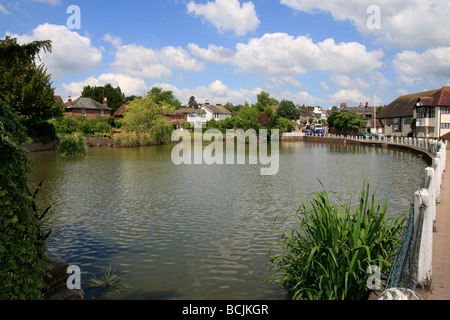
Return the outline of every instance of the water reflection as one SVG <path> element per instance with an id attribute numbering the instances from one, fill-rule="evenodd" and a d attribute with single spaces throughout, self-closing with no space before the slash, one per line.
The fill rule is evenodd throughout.
<path id="1" fill-rule="evenodd" d="M 341 195 L 349 195 L 348 186 L 355 192 L 361 192 L 362 182 L 366 178 L 379 201 L 389 198 L 389 211 L 392 216 L 408 209 L 413 194 L 420 184 L 426 164 L 422 159 L 408 153 L 371 147 L 300 143 L 282 143 L 280 151 L 280 170 L 276 176 L 260 176 L 260 165 L 174 165 L 171 161 L 172 146 L 165 146 L 124 149 L 91 149 L 86 157 L 62 158 L 53 151 L 32 154 L 36 167 L 31 177 L 34 182 L 45 181 L 39 196 L 39 206 L 53 206 L 46 220 L 46 227 L 54 229 L 47 249 L 52 258 L 81 266 L 84 281 L 101 268 L 110 265 L 117 270 L 125 272 L 133 289 L 119 298 L 130 299 L 283 299 L 283 290 L 275 285 L 261 286 L 270 273 L 267 264 L 270 246 L 279 239 L 280 233 L 273 223 L 278 214 L 295 212 L 299 204 L 299 195 L 306 198 L 311 193 L 321 189 L 321 184 L 331 192 Z"/>

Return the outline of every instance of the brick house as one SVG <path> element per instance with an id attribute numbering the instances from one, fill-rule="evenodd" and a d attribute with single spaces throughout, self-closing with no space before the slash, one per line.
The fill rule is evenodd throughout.
<path id="1" fill-rule="evenodd" d="M 75 117 L 79 117 L 83 116 L 87 118 L 95 118 L 99 116 L 102 118 L 107 118 L 111 117 L 112 109 L 108 107 L 108 102 L 106 97 L 102 104 L 90 98 L 81 97 L 73 101 L 69 96 L 68 101 L 65 105 L 65 110 L 64 114 L 69 115 Z"/>
<path id="2" fill-rule="evenodd" d="M 176 126 L 176 129 L 182 129 L 184 125 L 184 122 L 188 121 L 188 114 L 189 114 L 195 109 L 191 108 L 180 108 L 180 109 L 173 111 L 165 113 L 165 116 L 168 118 L 172 125 Z"/>
<path id="3" fill-rule="evenodd" d="M 416 120 L 416 129 L 417 137 L 432 138 L 440 138 L 450 133 L 450 86 L 443 86 L 441 89 L 430 91 L 416 99 L 414 109 L 413 116 Z"/>
<path id="4" fill-rule="evenodd" d="M 407 136 L 412 129 L 410 123 L 414 116 L 414 109 L 418 98 L 422 96 L 428 96 L 431 92 L 420 92 L 422 93 L 417 93 L 405 95 L 399 97 L 389 104 L 377 115 L 377 119 L 379 119 L 383 126 L 383 133 L 387 136 Z"/>
<path id="5" fill-rule="evenodd" d="M 124 117 L 123 113 L 126 111 L 126 107 L 128 106 L 125 105 L 123 105 L 117 109 L 114 113 L 113 115 L 115 119 L 123 119 Z"/>

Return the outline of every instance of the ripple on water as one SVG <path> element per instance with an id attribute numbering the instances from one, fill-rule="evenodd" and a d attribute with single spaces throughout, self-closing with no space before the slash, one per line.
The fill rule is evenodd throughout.
<path id="1" fill-rule="evenodd" d="M 33 154 L 39 164 L 32 176 L 34 181 L 44 180 L 44 185 L 39 194 L 40 207 L 53 205 L 44 226 L 53 230 L 47 249 L 52 258 L 79 265 L 86 275 L 98 274 L 99 270 L 109 265 L 125 274 L 134 288 L 120 298 L 131 299 L 275 299 L 282 297 L 282 289 L 275 285 L 262 286 L 271 273 L 267 264 L 271 245 L 282 236 L 275 225 L 291 223 L 283 221 L 283 213 L 294 213 L 300 203 L 299 195 L 305 198 L 324 187 L 329 191 L 342 195 L 348 195 L 348 183 L 354 192 L 360 192 L 365 177 L 380 202 L 389 197 L 389 208 L 392 214 L 407 210 L 414 192 L 420 184 L 426 164 L 414 155 L 382 149 L 296 143 L 282 145 L 280 152 L 280 170 L 276 176 L 259 176 L 259 166 L 250 165 L 220 166 L 174 166 L 170 160 L 171 146 L 131 149 L 91 149 L 87 156 L 67 159 L 53 153 Z"/>

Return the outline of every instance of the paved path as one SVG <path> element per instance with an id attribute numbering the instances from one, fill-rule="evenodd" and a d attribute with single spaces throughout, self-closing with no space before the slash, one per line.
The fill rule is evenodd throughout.
<path id="1" fill-rule="evenodd" d="M 443 175 L 440 196 L 440 203 L 437 204 L 436 221 L 436 231 L 433 235 L 432 277 L 431 291 L 423 295 L 423 298 L 429 300 L 450 300 L 450 167 L 447 160 L 446 169 Z M 447 159 L 450 159 L 450 150 L 447 150 Z"/>

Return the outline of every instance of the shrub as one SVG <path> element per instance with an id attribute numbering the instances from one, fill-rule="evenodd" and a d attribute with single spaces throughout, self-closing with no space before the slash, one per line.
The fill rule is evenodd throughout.
<path id="1" fill-rule="evenodd" d="M 159 118 L 154 121 L 153 125 L 150 130 L 150 133 L 154 142 L 158 144 L 164 144 L 170 141 L 172 133 L 174 130 L 169 121 L 165 118 Z"/>
<path id="2" fill-rule="evenodd" d="M 43 290 L 45 286 L 44 278 L 46 274 L 47 259 L 45 253 L 45 240 L 41 237 L 40 222 L 34 215 L 32 208 L 33 204 L 33 199 L 28 190 L 30 184 L 27 175 L 30 170 L 30 164 L 25 150 L 21 145 L 26 141 L 26 136 L 17 116 L 13 113 L 12 109 L 0 102 L 0 231 L 1 238 L 0 245 L 0 300 L 30 300 L 43 299 Z"/>
<path id="3" fill-rule="evenodd" d="M 58 153 L 62 154 L 63 155 L 72 155 L 86 154 L 87 152 L 87 146 L 83 138 L 77 134 L 75 133 L 76 134 L 66 135 L 61 137 L 57 149 Z"/>
<path id="4" fill-rule="evenodd" d="M 71 134 L 77 131 L 78 130 L 78 126 L 77 119 L 71 116 L 65 115 L 57 118 L 52 122 L 54 125 L 57 133 L 62 134 Z"/>
<path id="5" fill-rule="evenodd" d="M 387 219 L 387 200 L 386 206 L 376 205 L 373 195 L 370 203 L 368 198 L 369 186 L 364 183 L 358 208 L 353 209 L 344 200 L 340 206 L 330 204 L 326 190 L 316 193 L 314 198 L 307 204 L 302 202 L 296 216 L 289 215 L 295 221 L 298 228 L 290 232 L 280 228 L 283 232 L 283 238 L 278 244 L 283 249 L 283 253 L 270 257 L 275 269 L 274 275 L 267 281 L 279 283 L 286 289 L 290 297 L 294 299 L 316 300 L 367 299 L 370 293 L 367 284 L 367 268 L 372 265 L 378 266 L 383 273 L 389 271 L 391 259 L 394 255 L 399 241 L 399 236 L 404 225 L 405 218 L 403 213 L 394 219 Z"/>
<path id="6" fill-rule="evenodd" d="M 26 129 L 26 135 L 36 141 L 49 142 L 47 141 L 53 140 L 57 138 L 56 134 L 56 130 L 54 124 L 50 122 L 37 117 L 32 117 L 27 119 L 22 117 L 21 121 Z"/>

